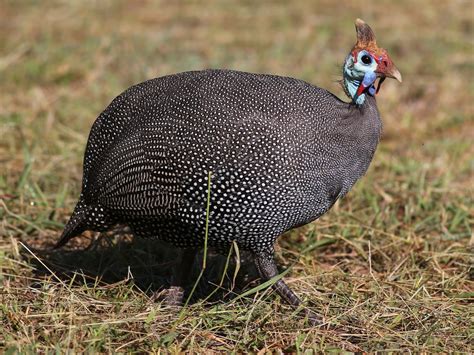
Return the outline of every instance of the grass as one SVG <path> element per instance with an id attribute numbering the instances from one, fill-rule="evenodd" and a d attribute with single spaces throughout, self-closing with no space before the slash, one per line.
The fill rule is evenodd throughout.
<path id="1" fill-rule="evenodd" d="M 0 284 L 0 346 L 3 351 L 38 352 L 92 351 L 111 352 L 180 351 L 291 352 L 343 350 L 356 351 L 474 352 L 473 189 L 473 31 L 472 2 L 420 2 L 416 8 L 408 1 L 349 2 L 342 12 L 338 3 L 320 0 L 313 2 L 172 2 L 0 2 Z M 228 265 L 226 256 L 210 255 L 195 296 L 178 321 L 179 311 L 166 307 L 151 295 L 167 283 L 177 252 L 167 246 L 114 233 L 89 243 L 94 236 L 73 241 L 65 250 L 51 250 L 80 192 L 82 157 L 90 126 L 100 111 L 125 88 L 146 79 L 180 71 L 216 67 L 281 74 L 301 78 L 344 96 L 337 84 L 341 62 L 355 40 L 353 21 L 360 16 L 374 27 L 380 45 L 387 48 L 403 75 L 403 85 L 387 80 L 377 100 L 384 120 L 384 135 L 369 172 L 344 199 L 318 221 L 282 236 L 277 246 L 277 257 L 282 269 L 291 268 L 284 278 L 309 306 L 338 328 L 311 327 L 269 289 L 259 288 L 254 269 L 242 258 L 242 265 Z M 228 275 L 208 303 L 199 301 L 218 287 L 224 269 Z M 195 262 L 193 273 L 197 278 L 202 266 L 202 257 Z"/>

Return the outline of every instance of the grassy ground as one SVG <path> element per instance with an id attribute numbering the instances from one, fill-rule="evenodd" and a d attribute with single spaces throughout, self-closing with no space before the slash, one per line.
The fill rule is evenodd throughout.
<path id="1" fill-rule="evenodd" d="M 259 351 L 348 350 L 474 351 L 473 214 L 473 37 L 473 6 L 471 1 L 406 1 L 350 2 L 343 10 L 338 2 L 227 2 L 191 3 L 139 1 L 129 2 L 32 2 L 1 1 L 0 6 L 0 284 L 0 348 L 21 351 L 146 351 L 171 350 Z M 326 216 L 281 238 L 276 251 L 281 268 L 292 267 L 286 279 L 299 295 L 337 329 L 310 326 L 268 289 L 239 299 L 230 297 L 258 286 L 252 266 L 242 266 L 234 283 L 231 266 L 221 290 L 207 303 L 195 299 L 180 315 L 150 297 L 166 283 L 176 253 L 165 246 L 117 235 L 99 240 L 86 249 L 91 239 L 73 242 L 66 250 L 50 251 L 80 192 L 82 157 L 89 129 L 98 113 L 125 88 L 146 79 L 185 70 L 220 67 L 293 76 L 312 82 L 342 96 L 338 83 L 340 66 L 355 37 L 352 21 L 360 16 L 375 28 L 381 46 L 386 47 L 402 73 L 403 85 L 386 81 L 378 99 L 385 126 L 383 139 L 367 176 Z M 196 295 L 206 295 L 218 284 L 227 258 L 213 256 Z"/>

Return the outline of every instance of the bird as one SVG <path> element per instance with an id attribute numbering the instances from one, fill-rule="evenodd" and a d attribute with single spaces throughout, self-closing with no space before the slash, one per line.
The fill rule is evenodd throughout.
<path id="1" fill-rule="evenodd" d="M 130 87 L 112 101 L 92 125 L 84 154 L 82 189 L 79 199 L 55 247 L 60 247 L 87 230 L 104 232 L 118 225 L 126 225 L 136 237 L 159 239 L 186 251 L 202 248 L 204 244 L 222 253 L 235 243 L 240 249 L 250 253 L 262 280 L 278 279 L 272 286 L 280 296 L 295 308 L 303 303 L 279 275 L 274 258 L 274 243 L 283 233 L 316 220 L 330 209 L 365 174 L 374 155 L 382 132 L 382 123 L 376 102 L 376 96 L 384 80 L 389 77 L 402 81 L 402 76 L 385 49 L 378 47 L 373 29 L 360 18 L 355 23 L 357 41 L 344 60 L 341 84 L 349 100 L 342 100 L 330 92 L 299 79 L 267 74 L 257 74 L 225 69 L 211 69 L 185 72 L 152 79 Z M 311 323 L 318 324 L 321 316 L 303 307 Z M 178 296 L 178 302 L 182 301 L 182 292 Z"/>

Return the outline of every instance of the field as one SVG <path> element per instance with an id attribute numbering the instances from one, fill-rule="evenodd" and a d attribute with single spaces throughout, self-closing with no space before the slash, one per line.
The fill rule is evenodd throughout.
<path id="1" fill-rule="evenodd" d="M 124 1 L 1 1 L 0 6 L 0 351 L 23 352 L 176 352 L 183 351 L 288 352 L 355 351 L 474 352 L 473 164 L 474 119 L 474 4 L 470 1 L 406 1 L 348 2 L 343 9 L 337 1 L 208 2 Z M 254 268 L 243 260 L 241 267 L 223 256 L 210 255 L 204 275 L 189 305 L 182 310 L 167 307 L 152 295 L 167 282 L 176 252 L 167 246 L 114 233 L 99 237 L 90 233 L 59 250 L 51 250 L 79 196 L 82 174 L 82 159 L 91 123 L 112 99 L 129 86 L 154 77 L 193 69 L 222 68 L 271 73 L 300 78 L 344 96 L 338 83 L 343 60 L 355 41 L 354 21 L 359 16 L 375 29 L 379 45 L 387 49 L 403 76 L 403 84 L 387 79 L 377 98 L 384 123 L 384 134 L 368 174 L 325 217 L 279 238 L 276 257 L 288 283 L 310 308 L 324 317 L 324 325 L 313 328 L 270 289 L 260 288 Z M 200 273 L 201 261 L 194 262 L 195 276 Z"/>

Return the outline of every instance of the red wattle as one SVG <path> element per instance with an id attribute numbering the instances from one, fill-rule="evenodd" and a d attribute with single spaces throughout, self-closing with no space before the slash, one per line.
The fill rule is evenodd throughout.
<path id="1" fill-rule="evenodd" d="M 358 88 L 357 91 L 357 96 L 360 96 L 365 91 L 366 87 L 361 83 Z"/>

